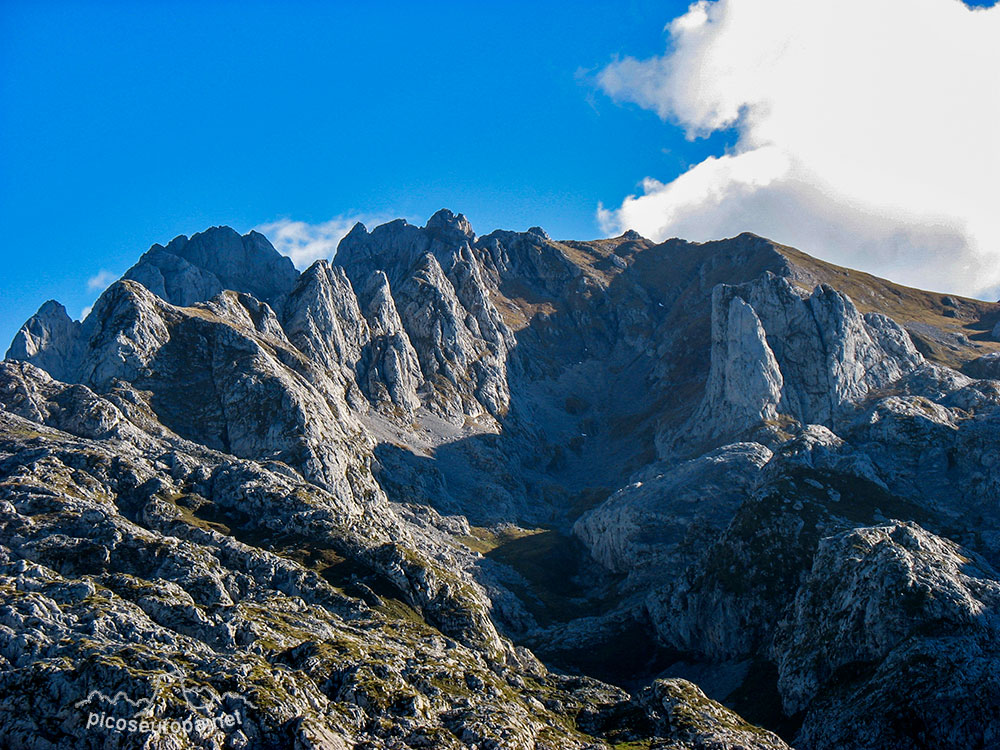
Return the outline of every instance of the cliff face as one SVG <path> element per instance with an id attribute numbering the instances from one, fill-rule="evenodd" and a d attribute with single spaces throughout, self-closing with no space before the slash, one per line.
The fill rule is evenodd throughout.
<path id="1" fill-rule="evenodd" d="M 796 289 L 787 279 L 767 273 L 758 279 L 736 287 L 720 284 L 714 288 L 712 302 L 712 364 L 703 400 L 691 423 L 693 435 L 715 442 L 731 438 L 782 414 L 800 423 L 832 425 L 841 418 L 845 408 L 864 400 L 868 393 L 889 387 L 925 361 L 904 330 L 887 316 L 871 313 L 863 316 L 847 296 L 824 284 L 808 294 Z"/>
<path id="2" fill-rule="evenodd" d="M 444 210 L 419 228 L 402 221 L 351 231 L 334 257 L 299 273 L 261 235 L 216 228 L 153 248 L 100 298 L 82 324 L 50 301 L 20 330 L 0 368 L 0 676 L 0 726 L 11 747 L 600 747 L 629 741 L 695 747 L 971 747 L 995 744 L 1000 708 L 997 656 L 1000 464 L 993 458 L 1000 394 L 993 335 L 1000 305 L 933 295 L 835 267 L 750 234 L 710 243 L 652 243 L 633 233 L 594 242 L 555 242 L 541 229 L 476 236 L 465 217 Z M 239 713 L 240 726 L 123 732 L 86 726 L 93 713 L 179 719 Z"/>

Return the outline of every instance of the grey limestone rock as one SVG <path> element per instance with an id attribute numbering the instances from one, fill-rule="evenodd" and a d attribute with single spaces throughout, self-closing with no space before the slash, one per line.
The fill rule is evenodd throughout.
<path id="1" fill-rule="evenodd" d="M 717 438 L 742 434 L 766 421 L 777 419 L 784 381 L 775 356 L 768 344 L 764 329 L 754 309 L 739 296 L 728 297 L 726 288 L 719 286 L 713 291 L 712 324 L 712 366 L 702 405 L 691 420 L 696 434 L 703 438 Z"/>
<path id="2" fill-rule="evenodd" d="M 443 209 L 421 227 L 399 221 L 349 232 L 333 261 L 319 261 L 300 275 L 262 236 L 218 228 L 151 248 L 78 324 L 51 301 L 23 326 L 0 368 L 0 695 L 0 742 L 16 747 L 128 747 L 601 748 L 631 743 L 663 748 L 961 748 L 996 745 L 1000 538 L 999 386 L 987 332 L 1000 307 L 905 288 L 836 267 L 751 234 L 709 243 L 651 242 L 632 233 L 592 242 L 556 241 L 539 228 L 477 237 L 466 218 Z M 240 712 L 239 728 L 113 734 L 84 731 L 93 689 L 147 701 L 151 715 L 182 718 L 194 695 L 202 712 Z M 630 686 L 627 693 L 584 674 Z"/>
<path id="3" fill-rule="evenodd" d="M 65 379 L 68 374 L 68 364 L 77 361 L 80 323 L 71 319 L 64 306 L 52 299 L 43 304 L 35 314 L 19 330 L 6 354 L 6 358 L 22 361 L 32 361 L 42 368 L 52 372 L 55 377 Z"/>
<path id="4" fill-rule="evenodd" d="M 885 316 L 876 314 L 862 315 L 847 296 L 823 284 L 808 295 L 794 287 L 787 279 L 767 272 L 760 279 L 735 287 L 717 286 L 712 295 L 712 366 L 702 403 L 685 431 L 675 441 L 698 444 L 741 436 L 751 428 L 783 416 L 805 424 L 837 425 L 843 417 L 845 409 L 864 400 L 867 394 L 889 386 L 924 363 L 905 330 Z"/>
<path id="5" fill-rule="evenodd" d="M 472 248 L 477 241 L 466 218 L 443 209 L 434 215 L 422 229 L 397 220 L 369 232 L 360 223 L 341 241 L 336 259 L 357 289 L 362 289 L 361 302 L 367 310 L 382 303 L 366 298 L 384 292 L 380 284 L 371 285 L 372 274 L 383 273 L 397 315 L 420 365 L 423 403 L 449 420 L 460 423 L 469 418 L 504 416 L 510 403 L 506 356 L 516 342 L 491 300 L 490 285 L 477 253 Z M 392 403 L 406 411 L 413 409 L 413 395 L 403 396 L 397 387 L 382 383 L 388 393 L 397 391 Z M 401 340 L 389 358 L 405 372 L 409 366 Z"/>
<path id="6" fill-rule="evenodd" d="M 246 292 L 278 309 L 297 281 L 299 275 L 290 259 L 279 254 L 262 234 L 252 231 L 242 237 L 229 227 L 215 227 L 190 237 L 178 236 L 165 247 L 156 245 L 140 258 L 139 262 L 125 273 L 125 277 L 139 282 L 166 301 L 179 306 L 187 306 L 210 299 L 225 289 Z"/>
<path id="7" fill-rule="evenodd" d="M 423 382 L 419 360 L 398 313 L 384 272 L 376 270 L 367 282 L 362 295 L 366 302 L 365 316 L 369 323 L 371 335 L 359 363 L 358 376 L 364 390 L 374 404 L 379 404 L 387 401 L 407 414 L 412 414 L 420 405 L 419 389 Z"/>
<path id="8" fill-rule="evenodd" d="M 435 562 L 418 551 L 410 533 L 381 508 L 376 485 L 369 487 L 369 501 L 333 494 L 270 462 L 242 461 L 165 432 L 136 439 L 142 419 L 121 411 L 85 387 L 61 385 L 30 364 L 6 362 L 0 368 L 0 652 L 0 724 L 5 742 L 13 747 L 104 747 L 116 741 L 162 745 L 163 731 L 141 728 L 118 735 L 86 726 L 92 714 L 177 720 L 239 713 L 239 725 L 230 732 L 183 727 L 171 734 L 178 747 L 391 746 L 401 732 L 416 746 L 437 741 L 455 746 L 533 747 L 537 736 L 565 747 L 584 747 L 586 738 L 565 728 L 566 705 L 621 699 L 620 692 L 599 685 L 580 689 L 550 679 L 541 665 L 499 638 L 482 609 L 482 595 L 458 566 Z M 320 560 L 349 560 L 381 587 L 381 595 L 352 599 L 327 580 L 351 588 L 331 565 L 310 563 L 312 553 Z M 565 714 L 552 713 L 524 688 L 521 674 L 530 673 L 545 697 Z M 271 538 L 304 550 L 298 559 L 286 545 L 268 550 L 236 540 Z M 412 614 L 399 620 L 399 607 Z"/>
<path id="9" fill-rule="evenodd" d="M 994 571 L 951 542 L 932 535 L 915 524 L 896 522 L 885 526 L 856 529 L 822 541 L 811 570 L 775 643 L 779 669 L 779 686 L 788 711 L 799 710 L 813 701 L 818 705 L 803 727 L 801 735 L 805 747 L 828 748 L 876 744 L 886 747 L 988 747 L 1000 741 L 997 726 L 1000 685 L 997 653 L 987 645 L 997 638 L 1000 584 Z M 901 691 L 895 680 L 906 681 Z"/>
<path id="10" fill-rule="evenodd" d="M 286 306 L 284 328 L 290 340 L 308 357 L 331 370 L 342 369 L 353 370 L 361 356 L 361 351 L 369 339 L 368 325 L 360 310 L 352 285 L 341 267 L 331 266 L 326 260 L 318 260 L 303 273 Z"/>
<path id="11" fill-rule="evenodd" d="M 736 509 L 755 488 L 763 468 L 771 458 L 771 451 L 757 443 L 742 443 L 728 446 L 675 466 L 655 464 L 633 478 L 632 482 L 575 522 L 574 532 L 587 546 L 591 554 L 606 567 L 617 572 L 637 572 L 663 566 L 677 567 L 696 550 L 711 542 L 726 526 Z"/>
<path id="12" fill-rule="evenodd" d="M 779 686 L 789 714 L 803 709 L 837 670 L 857 663 L 878 663 L 909 638 L 926 636 L 935 631 L 957 637 L 960 632 L 994 634 L 999 623 L 997 606 L 1000 602 L 1000 584 L 994 571 L 971 560 L 956 544 L 932 535 L 917 525 L 903 522 L 885 526 L 855 529 L 821 540 L 809 575 L 799 590 L 787 621 L 782 626 L 773 646 L 778 656 Z"/>

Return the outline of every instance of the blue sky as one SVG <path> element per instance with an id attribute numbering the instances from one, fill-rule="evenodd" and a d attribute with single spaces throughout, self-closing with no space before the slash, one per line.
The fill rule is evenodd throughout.
<path id="1" fill-rule="evenodd" d="M 653 54 L 664 49 L 663 25 L 685 9 L 686 3 L 402 3 L 42 3 L 6 1 L 0 7 L 0 213 L 4 234 L 4 272 L 0 286 L 0 337 L 5 343 L 46 298 L 60 299 L 74 316 L 97 295 L 86 282 L 103 270 L 121 273 L 151 244 L 223 223 L 243 230 L 284 218 L 318 223 L 339 216 L 401 216 L 421 221 L 444 205 L 467 214 L 478 232 L 540 224 L 556 237 L 590 238 L 600 234 L 594 213 L 599 201 L 619 203 L 650 168 L 676 174 L 723 143 L 725 134 L 693 145 L 651 114 L 613 104 L 587 77 L 618 54 Z"/>
<path id="2" fill-rule="evenodd" d="M 808 39 L 809 25 L 852 52 L 780 65 L 829 84 L 816 111 L 821 122 L 846 130 L 865 101 L 868 78 L 880 93 L 918 87 L 919 107 L 932 108 L 937 90 L 915 71 L 927 59 L 964 80 L 940 82 L 941 96 L 962 92 L 955 119 L 995 127 L 992 78 L 999 8 L 972 14 L 954 0 L 881 0 L 893 12 L 873 21 L 862 0 L 813 0 L 834 14 L 818 23 L 798 17 L 792 0 L 725 0 L 688 12 L 688 2 L 339 2 L 76 2 L 3 0 L 0 4 L 0 197 L 4 266 L 0 284 L 0 347 L 46 298 L 59 299 L 77 317 L 110 278 L 124 271 L 149 245 L 223 223 L 241 230 L 288 220 L 314 225 L 362 217 L 424 219 L 442 206 L 466 213 L 479 233 L 541 225 L 554 237 L 587 239 L 634 225 L 649 236 L 725 236 L 749 229 L 869 271 L 904 274 L 929 258 L 974 257 L 975 244 L 957 228 L 973 225 L 977 215 L 935 217 L 932 228 L 909 231 L 906 217 L 927 215 L 917 194 L 909 205 L 884 207 L 830 175 L 776 123 L 754 113 L 787 112 L 800 91 L 782 79 L 769 88 L 702 74 L 719 59 L 766 81 L 766 63 L 739 47 L 742 18 L 754 18 L 754 5 L 776 12 L 769 49 L 784 49 L 786 40 Z M 966 142 L 989 149 L 996 137 L 937 138 L 901 105 L 905 128 L 889 113 L 865 125 L 891 145 L 911 134 L 926 155 Z M 849 38 L 858 31 L 875 30 L 878 49 L 903 62 L 844 85 L 833 79 L 864 51 L 866 41 Z M 829 152 L 841 164 L 860 154 L 873 170 L 858 172 L 869 185 L 898 166 L 864 151 L 884 143 L 865 132 L 865 142 L 834 143 Z M 966 175 L 927 168 L 928 180 L 949 196 Z M 961 283 L 934 271 L 927 283 L 967 291 Z M 767 154 L 759 149 L 763 125 L 776 140 Z M 740 114 L 728 119 L 705 115 L 728 105 Z M 863 236 L 847 253 L 843 236 Z M 993 165 L 986 155 L 965 161 Z M 747 181 L 746 167 L 762 165 Z"/>

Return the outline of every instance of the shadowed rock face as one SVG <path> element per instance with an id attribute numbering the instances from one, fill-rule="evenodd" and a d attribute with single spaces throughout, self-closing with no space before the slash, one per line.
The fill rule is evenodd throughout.
<path id="1" fill-rule="evenodd" d="M 154 248 L 104 292 L 82 324 L 49 301 L 19 331 L 0 370 L 0 696 L 0 735 L 13 747 L 107 747 L 169 742 L 151 734 L 87 730 L 88 711 L 123 712 L 91 691 L 145 701 L 160 718 L 204 714 L 239 712 L 244 721 L 230 732 L 182 730 L 177 747 L 607 747 L 628 743 L 667 747 L 987 747 L 1000 741 L 997 654 L 1000 463 L 994 458 L 1000 408 L 993 330 L 1000 305 L 942 297 L 829 265 L 751 234 L 712 243 L 650 242 L 634 233 L 592 242 L 555 241 L 539 228 L 477 237 L 465 217 L 442 209 L 421 228 L 401 221 L 350 231 L 334 257 L 300 273 L 260 235 L 216 228 Z"/>
<path id="2" fill-rule="evenodd" d="M 139 282 L 166 301 L 182 306 L 209 300 L 224 289 L 236 290 L 248 293 L 276 308 L 290 292 L 299 276 L 290 259 L 279 254 L 264 236 L 253 231 L 242 237 L 229 227 L 216 227 L 190 237 L 178 236 L 165 247 L 154 245 L 124 276 Z"/>

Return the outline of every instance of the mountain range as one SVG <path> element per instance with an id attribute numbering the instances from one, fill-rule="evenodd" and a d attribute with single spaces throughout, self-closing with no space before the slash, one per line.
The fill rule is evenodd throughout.
<path id="1" fill-rule="evenodd" d="M 50 300 L 20 329 L 0 366 L 0 744 L 12 748 L 799 748 L 803 750 L 1000 747 L 1000 304 L 903 287 L 750 234 L 712 242 L 650 241 L 633 232 L 597 241 L 555 241 L 539 228 L 477 236 L 464 216 L 442 209 L 421 228 L 399 219 L 370 230 L 358 223 L 334 256 L 300 272 L 260 234 L 219 227 L 153 247 L 102 294 L 82 323 Z M 234 726 L 186 724 L 196 694 L 196 716 L 239 716 Z M 115 718 L 177 720 L 178 727 L 120 728 Z"/>

